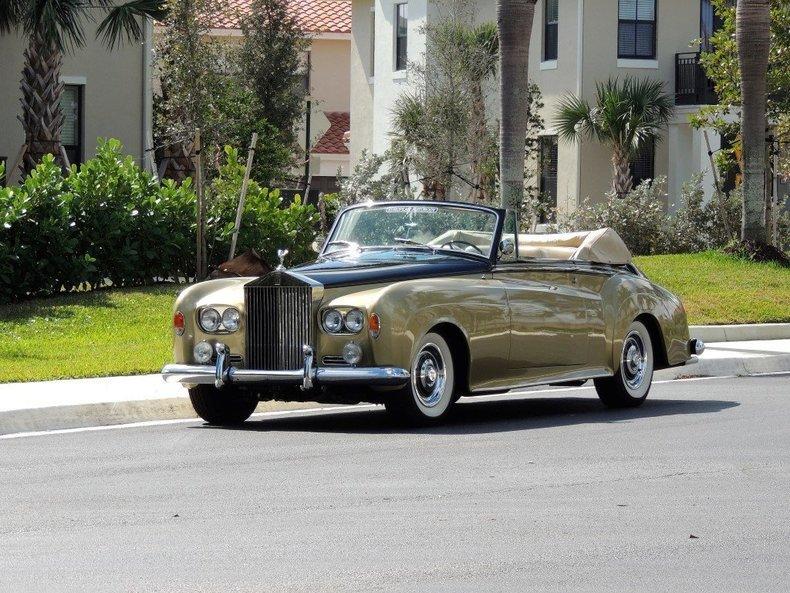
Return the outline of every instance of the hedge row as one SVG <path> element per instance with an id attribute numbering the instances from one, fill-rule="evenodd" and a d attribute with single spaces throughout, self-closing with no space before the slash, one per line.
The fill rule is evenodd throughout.
<path id="1" fill-rule="evenodd" d="M 100 142 L 96 157 L 63 175 L 53 158 L 47 157 L 19 186 L 0 188 L 0 300 L 5 302 L 67 290 L 94 288 L 112 283 L 117 286 L 141 285 L 168 278 L 188 278 L 194 274 L 196 197 L 189 179 L 181 184 L 168 180 L 161 183 L 137 166 L 132 158 L 122 156 L 122 145 L 116 139 Z M 275 261 L 277 247 L 288 246 L 297 257 L 306 258 L 314 236 L 315 210 L 296 201 L 287 208 L 283 207 L 278 192 L 259 187 L 252 182 L 238 249 L 256 248 L 270 263 Z M 207 236 L 214 264 L 220 263 L 227 254 L 243 170 L 236 153 L 229 149 L 223 172 L 207 189 L 209 213 Z"/>

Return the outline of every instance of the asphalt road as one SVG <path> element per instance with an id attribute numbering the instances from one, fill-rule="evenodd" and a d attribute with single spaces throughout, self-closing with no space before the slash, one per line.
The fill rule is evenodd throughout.
<path id="1" fill-rule="evenodd" d="M 192 422 L 0 440 L 0 591 L 115 591 L 258 591 L 444 591 L 788 591 L 790 584 L 790 375 L 781 376 L 680 381 L 655 385 L 647 403 L 638 410 L 610 411 L 601 407 L 591 388 L 533 393 L 523 398 L 462 402 L 448 425 L 436 429 L 406 430 L 390 425 L 383 411 L 367 409 L 257 418 L 241 430 L 215 429 Z"/>

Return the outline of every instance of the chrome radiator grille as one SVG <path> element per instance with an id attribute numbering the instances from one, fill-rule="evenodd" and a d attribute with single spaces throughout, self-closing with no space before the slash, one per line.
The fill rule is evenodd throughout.
<path id="1" fill-rule="evenodd" d="M 261 285 L 259 280 L 245 286 L 246 334 L 246 368 L 258 370 L 293 370 L 301 368 L 304 362 L 303 345 L 312 344 L 311 316 L 312 292 L 311 286 L 281 286 Z"/>

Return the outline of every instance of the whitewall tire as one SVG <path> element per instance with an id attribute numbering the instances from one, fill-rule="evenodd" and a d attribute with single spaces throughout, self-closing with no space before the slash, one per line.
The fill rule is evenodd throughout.
<path id="1" fill-rule="evenodd" d="M 595 380 L 596 390 L 602 402 L 609 407 L 634 407 L 642 404 L 649 393 L 652 381 L 655 359 L 650 335 L 646 326 L 641 321 L 634 321 L 629 327 L 623 340 L 617 371 L 614 376 Z"/>
<path id="2" fill-rule="evenodd" d="M 453 357 L 448 344 L 440 334 L 428 333 L 418 342 L 411 360 L 409 384 L 399 393 L 393 393 L 391 397 L 385 404 L 387 411 L 403 419 L 418 423 L 430 423 L 438 421 L 445 416 L 453 403 L 455 386 Z"/>

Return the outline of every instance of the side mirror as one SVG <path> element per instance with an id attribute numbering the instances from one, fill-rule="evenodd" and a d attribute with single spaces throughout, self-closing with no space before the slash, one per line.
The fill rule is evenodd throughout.
<path id="1" fill-rule="evenodd" d="M 508 256 L 512 255 L 515 251 L 515 243 L 512 239 L 506 238 L 501 240 L 499 247 L 500 255 L 503 256 Z"/>

